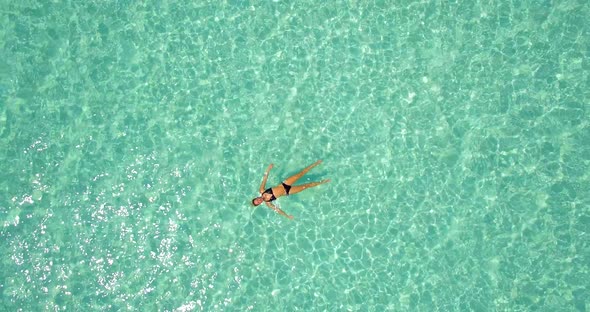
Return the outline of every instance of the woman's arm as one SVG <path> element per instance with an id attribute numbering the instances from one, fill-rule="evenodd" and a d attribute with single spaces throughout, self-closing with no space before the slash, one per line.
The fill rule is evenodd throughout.
<path id="1" fill-rule="evenodd" d="M 293 218 L 293 216 L 292 215 L 288 215 L 283 211 L 282 210 L 271 203 L 269 202 L 265 202 L 267 206 L 275 211 L 280 214 L 292 220 Z"/>
<path id="2" fill-rule="evenodd" d="M 260 193 L 263 193 L 265 189 L 266 182 L 268 177 L 268 175 L 270 171 L 273 167 L 273 164 L 270 164 L 265 173 L 261 184 L 260 187 Z"/>

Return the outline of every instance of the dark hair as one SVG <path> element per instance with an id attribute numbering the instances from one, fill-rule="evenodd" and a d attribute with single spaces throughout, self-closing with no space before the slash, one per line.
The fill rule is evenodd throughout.
<path id="1" fill-rule="evenodd" d="M 256 205 L 255 200 L 258 198 L 254 198 L 253 200 L 252 198 L 252 204 L 255 206 L 257 206 L 257 203 Z"/>

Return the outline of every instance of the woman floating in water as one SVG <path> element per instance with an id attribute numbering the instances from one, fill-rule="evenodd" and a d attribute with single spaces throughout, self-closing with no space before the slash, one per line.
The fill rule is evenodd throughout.
<path id="1" fill-rule="evenodd" d="M 273 201 L 282 196 L 296 194 L 308 188 L 316 186 L 325 183 L 330 182 L 330 179 L 323 180 L 319 182 L 313 182 L 301 185 L 292 185 L 294 183 L 315 166 L 319 165 L 323 161 L 319 160 L 307 167 L 297 174 L 290 177 L 285 180 L 279 185 L 265 190 L 265 187 L 269 172 L 273 168 L 273 164 L 270 164 L 265 173 L 260 188 L 261 196 L 257 197 L 252 200 L 253 205 L 258 206 L 263 202 L 270 208 L 282 215 L 290 219 L 294 219 L 292 215 L 288 215 L 282 210 L 271 203 Z"/>

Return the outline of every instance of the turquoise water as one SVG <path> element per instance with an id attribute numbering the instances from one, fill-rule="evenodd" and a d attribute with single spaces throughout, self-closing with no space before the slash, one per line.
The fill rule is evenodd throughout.
<path id="1" fill-rule="evenodd" d="M 298 2 L 210 1 L 141 3 L 132 1 L 2 1 L 0 9 L 0 301 L 7 311 L 590 311 L 590 107 L 590 7 L 586 1 L 400 1 Z M 279 206 L 296 219 L 291 221 L 264 207 L 251 207 L 266 166 L 275 163 L 268 183 L 273 185 L 318 159 L 325 160 L 301 182 L 332 178 L 332 182 L 279 201 Z"/>

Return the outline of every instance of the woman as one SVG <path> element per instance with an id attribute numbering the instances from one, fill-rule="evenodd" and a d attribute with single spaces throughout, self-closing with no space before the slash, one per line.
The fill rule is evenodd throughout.
<path id="1" fill-rule="evenodd" d="M 252 200 L 253 205 L 258 206 L 263 202 L 270 208 L 282 215 L 290 219 L 294 219 L 292 215 L 288 215 L 282 210 L 271 203 L 273 201 L 282 196 L 296 194 L 308 188 L 313 187 L 325 183 L 330 182 L 330 179 L 323 180 L 319 182 L 313 182 L 301 185 L 292 185 L 301 177 L 314 167 L 320 164 L 323 161 L 319 160 L 307 167 L 297 174 L 290 177 L 285 180 L 279 185 L 265 190 L 265 187 L 269 172 L 273 168 L 273 164 L 270 164 L 265 173 L 259 190 L 262 196 L 257 197 Z"/>

